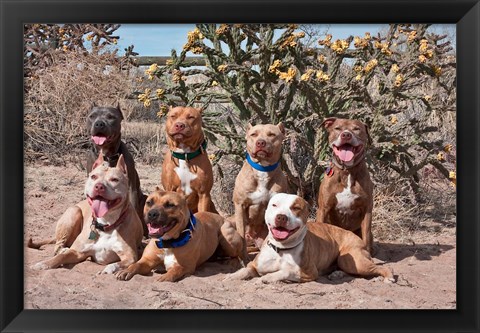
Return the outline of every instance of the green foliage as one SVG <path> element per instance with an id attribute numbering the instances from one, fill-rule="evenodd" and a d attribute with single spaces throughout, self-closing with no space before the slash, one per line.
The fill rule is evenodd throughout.
<path id="1" fill-rule="evenodd" d="M 456 91 L 456 59 L 449 42 L 442 36 L 428 32 L 428 25 L 391 25 L 387 32 L 372 37 L 368 32 L 363 36 L 351 36 L 345 40 L 332 40 L 330 34 L 318 40 L 318 47 L 306 46 L 301 42 L 305 35 L 297 25 L 275 24 L 255 25 L 199 24 L 188 36 L 188 41 L 181 52 L 172 51 L 171 60 L 164 66 L 152 65 L 146 72 L 150 79 L 158 78 L 159 89 L 153 96 L 151 89 L 136 96 L 148 107 L 152 100 L 159 100 L 162 105 L 159 115 L 166 113 L 166 106 L 178 104 L 193 105 L 199 104 L 207 108 L 204 126 L 208 135 L 220 149 L 220 154 L 233 154 L 243 157 L 244 129 L 247 122 L 260 123 L 274 123 L 283 122 L 289 132 L 285 143 L 283 167 L 291 182 L 301 195 L 314 197 L 325 163 L 330 159 L 325 132 L 321 127 L 323 118 L 334 116 L 360 119 L 368 124 L 374 143 L 370 149 L 369 164 L 372 171 L 387 166 L 392 169 L 392 180 L 407 180 L 413 190 L 418 190 L 419 170 L 430 164 L 448 179 L 449 171 L 438 155 L 447 144 L 454 143 Z M 199 69 L 188 63 L 186 57 L 188 51 L 205 57 L 207 67 Z M 206 106 L 220 103 L 221 107 Z"/>

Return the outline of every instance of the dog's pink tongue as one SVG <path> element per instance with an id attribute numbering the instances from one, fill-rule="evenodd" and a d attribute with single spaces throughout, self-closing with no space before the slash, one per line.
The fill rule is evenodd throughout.
<path id="1" fill-rule="evenodd" d="M 157 228 L 153 227 L 151 223 L 148 223 L 147 226 L 149 234 L 154 235 L 161 235 L 164 234 L 160 231 L 162 231 L 161 229 L 163 228 L 159 227 Z"/>
<path id="2" fill-rule="evenodd" d="M 94 212 L 96 217 L 103 217 L 108 211 L 108 207 L 107 202 L 108 201 L 95 199 L 96 200 L 92 200 L 92 206 L 91 204 L 92 209 Z"/>
<path id="3" fill-rule="evenodd" d="M 102 136 L 92 136 L 92 140 L 96 143 L 95 144 L 99 145 L 103 145 L 105 142 L 107 138 Z"/>
<path id="4" fill-rule="evenodd" d="M 272 228 L 271 231 L 274 237 L 275 238 L 280 240 L 288 238 L 289 232 L 287 229 L 283 228 Z"/>
<path id="5" fill-rule="evenodd" d="M 339 157 L 342 161 L 347 162 L 351 161 L 354 157 L 353 148 L 354 147 L 347 145 L 339 147 L 334 147 L 335 154 Z"/>

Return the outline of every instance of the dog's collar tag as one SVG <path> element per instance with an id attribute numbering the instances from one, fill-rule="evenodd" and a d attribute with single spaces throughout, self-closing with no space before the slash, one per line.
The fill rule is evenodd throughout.
<path id="1" fill-rule="evenodd" d="M 88 239 L 90 240 L 94 240 L 95 241 L 99 237 L 98 232 L 94 229 L 96 229 L 93 221 L 90 229 L 91 229 Z M 95 219 L 94 220 L 95 222 Z"/>
<path id="2" fill-rule="evenodd" d="M 270 172 L 276 169 L 280 163 L 280 161 L 279 161 L 272 165 L 268 166 L 263 166 L 259 164 L 254 162 L 248 152 L 246 154 L 246 159 L 249 165 L 256 170 L 264 172 Z"/>
<path id="3" fill-rule="evenodd" d="M 329 177 L 333 176 L 334 173 L 333 164 L 331 161 L 325 170 L 325 175 Z"/>
<path id="4" fill-rule="evenodd" d="M 158 239 L 155 243 L 156 244 L 158 248 L 175 248 L 183 246 L 188 243 L 188 242 L 192 237 L 193 231 L 195 230 L 196 220 L 196 219 L 192 212 L 190 212 L 190 218 L 188 226 L 188 228 L 184 229 L 181 233 L 180 237 L 176 239 L 170 240 L 163 240 L 162 238 Z"/>

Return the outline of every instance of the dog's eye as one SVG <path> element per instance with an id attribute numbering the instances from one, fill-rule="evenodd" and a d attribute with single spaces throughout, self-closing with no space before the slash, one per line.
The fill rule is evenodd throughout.
<path id="1" fill-rule="evenodd" d="M 153 201 L 152 200 L 148 200 L 147 202 L 146 200 L 146 205 L 149 207 L 153 205 Z"/>
<path id="2" fill-rule="evenodd" d="M 290 209 L 293 209 L 291 210 L 297 212 L 301 210 L 301 207 L 299 206 L 294 206 Z"/>
<path id="3" fill-rule="evenodd" d="M 357 132 L 361 129 L 359 127 L 355 127 L 354 126 L 353 131 Z"/>
<path id="4" fill-rule="evenodd" d="M 338 127 L 333 128 L 337 131 L 340 131 L 341 129 L 341 128 L 337 126 Z"/>
<path id="5" fill-rule="evenodd" d="M 192 120 L 195 119 L 195 116 L 188 116 L 187 118 L 188 120 Z"/>
<path id="6" fill-rule="evenodd" d="M 270 132 L 266 135 L 269 137 L 275 137 L 275 133 Z"/>
<path id="7" fill-rule="evenodd" d="M 117 178 L 111 178 L 110 180 L 111 182 L 115 182 L 115 183 L 119 182 L 119 179 Z"/>
<path id="8" fill-rule="evenodd" d="M 258 135 L 259 134 L 255 132 L 249 135 L 252 137 L 257 137 Z"/>
<path id="9" fill-rule="evenodd" d="M 272 204 L 273 207 L 277 207 L 277 204 Z"/>
<path id="10" fill-rule="evenodd" d="M 166 208 L 172 208 L 176 206 L 176 205 L 170 202 L 166 202 L 164 206 Z"/>
<path id="11" fill-rule="evenodd" d="M 109 120 L 111 120 L 115 118 L 113 115 L 109 114 L 105 117 Z"/>
<path id="12" fill-rule="evenodd" d="M 89 177 L 93 180 L 95 180 L 99 177 L 98 176 L 94 174 Z"/>
<path id="13" fill-rule="evenodd" d="M 177 117 L 177 115 L 176 114 L 172 114 L 168 116 L 172 119 L 176 119 Z"/>

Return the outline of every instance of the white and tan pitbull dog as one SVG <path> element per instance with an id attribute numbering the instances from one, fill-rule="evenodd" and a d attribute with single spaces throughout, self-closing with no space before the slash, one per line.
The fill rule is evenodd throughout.
<path id="1" fill-rule="evenodd" d="M 288 192 L 288 185 L 287 180 L 281 168 L 280 163 L 282 144 L 285 134 L 285 128 L 281 122 L 277 125 L 268 124 L 252 126 L 248 124 L 246 135 L 246 148 L 247 152 L 245 161 L 242 168 L 236 178 L 233 196 L 233 200 L 235 208 L 235 221 L 237 230 L 244 241 L 244 250 L 242 255 L 242 259 L 245 264 L 248 261 L 247 248 L 247 240 L 253 240 L 259 249 L 268 232 L 264 222 L 265 210 L 270 199 L 276 193 Z"/>
<path id="2" fill-rule="evenodd" d="M 57 222 L 55 254 L 53 258 L 37 263 L 31 267 L 36 270 L 57 268 L 63 265 L 80 263 L 90 257 L 93 261 L 106 266 L 101 273 L 112 273 L 127 267 L 138 259 L 137 251 L 141 243 L 143 231 L 141 222 L 129 198 L 129 186 L 126 165 L 122 154 L 115 167 L 110 167 L 105 162 L 101 153 L 93 166 L 85 185 L 85 191 L 86 199 L 71 207 L 65 212 Z M 34 242 L 30 242 L 29 246 Z"/>
<path id="3" fill-rule="evenodd" d="M 144 209 L 144 217 L 148 227 L 151 239 L 144 251 L 140 260 L 115 275 L 120 280 L 129 280 L 136 274 L 146 275 L 158 268 L 164 268 L 167 272 L 159 276 L 158 281 L 167 281 L 172 282 L 177 281 L 188 275 L 194 273 L 197 268 L 206 261 L 220 248 L 221 254 L 232 257 L 238 257 L 241 251 L 242 241 L 234 227 L 224 220 L 220 215 L 209 212 L 200 212 L 193 214 L 189 209 L 186 198 L 182 193 L 162 191 L 158 188 L 148 196 Z"/>
<path id="4" fill-rule="evenodd" d="M 335 264 L 346 273 L 359 276 L 383 276 L 385 282 L 393 282 L 394 278 L 391 269 L 374 264 L 361 239 L 351 232 L 328 224 L 307 222 L 307 218 L 309 213 L 308 204 L 305 200 L 295 195 L 281 193 L 273 196 L 268 205 L 265 218 L 269 233 L 256 258 L 245 267 L 230 275 L 227 279 L 247 279 L 252 277 L 261 276 L 261 282 L 270 283 L 280 281 L 303 282 L 316 280 L 318 276 L 330 272 Z"/>
<path id="5" fill-rule="evenodd" d="M 332 159 L 332 164 L 327 170 L 319 188 L 317 217 L 316 221 L 320 223 L 329 223 L 353 232 L 363 240 L 369 252 L 372 253 L 373 238 L 371 230 L 373 202 L 373 185 L 365 161 L 365 153 L 367 145 L 371 140 L 368 132 L 368 128 L 365 124 L 358 120 L 334 118 L 326 118 L 323 123 L 329 135 L 329 144 L 333 152 Z"/>

